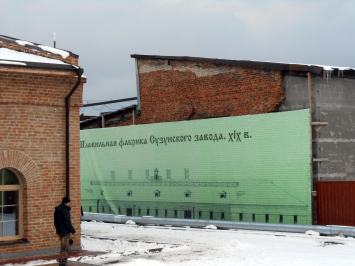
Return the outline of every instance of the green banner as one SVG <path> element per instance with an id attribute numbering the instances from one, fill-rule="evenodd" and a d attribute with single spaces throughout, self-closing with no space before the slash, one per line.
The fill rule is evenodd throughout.
<path id="1" fill-rule="evenodd" d="M 121 214 L 132 216 L 152 216 L 156 217 L 278 223 L 297 224 L 311 224 L 310 157 L 310 128 L 309 109 L 298 111 L 176 122 L 87 130 L 81 131 L 81 171 L 82 201 L 84 212 L 91 212 Z"/>

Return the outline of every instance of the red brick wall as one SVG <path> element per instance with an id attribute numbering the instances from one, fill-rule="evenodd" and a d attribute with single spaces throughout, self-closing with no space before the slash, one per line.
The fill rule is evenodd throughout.
<path id="1" fill-rule="evenodd" d="M 143 124 L 209 118 L 214 117 L 235 116 L 273 112 L 278 110 L 278 106 L 284 101 L 283 78 L 281 71 L 258 69 L 203 63 L 161 60 L 140 60 L 138 62 L 139 71 L 141 106 L 141 114 L 136 120 L 136 124 Z M 128 121 L 121 125 L 132 124 Z"/>
<path id="2" fill-rule="evenodd" d="M 6 254 L 18 252 L 44 250 L 58 248 L 59 243 L 53 223 L 53 214 L 55 206 L 59 205 L 65 194 L 65 98 L 76 83 L 76 78 L 70 77 L 47 76 L 30 74 L 20 74 L 2 73 L 0 68 L 0 168 L 7 168 L 12 169 L 18 173 L 22 181 L 24 189 L 24 238 L 28 239 L 29 244 L 9 245 L 1 246 L 0 254 Z M 71 212 L 73 225 L 77 232 L 74 236 L 74 246 L 80 246 L 80 205 L 81 199 L 80 176 L 80 140 L 79 107 L 82 103 L 82 86 L 80 86 L 72 97 L 70 112 L 70 188 L 71 198 L 73 207 Z"/>

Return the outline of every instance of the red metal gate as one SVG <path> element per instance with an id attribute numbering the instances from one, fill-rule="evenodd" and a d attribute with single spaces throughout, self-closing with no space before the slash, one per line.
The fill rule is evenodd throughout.
<path id="1" fill-rule="evenodd" d="M 318 225 L 338 225 L 355 226 L 355 181 L 334 181 L 328 182 L 317 182 L 317 198 L 318 220 Z"/>

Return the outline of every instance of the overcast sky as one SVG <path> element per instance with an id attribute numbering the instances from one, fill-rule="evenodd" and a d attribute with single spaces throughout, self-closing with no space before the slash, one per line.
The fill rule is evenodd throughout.
<path id="1" fill-rule="evenodd" d="M 84 74 L 88 79 L 84 87 L 84 103 L 132 97 L 136 97 L 135 66 L 131 54 L 165 55 L 174 56 L 194 56 L 212 58 L 315 64 L 350 67 L 355 67 L 354 41 L 355 37 L 355 0 L 330 1 L 294 0 L 274 1 L 250 0 L 246 1 L 220 0 L 157 0 L 153 1 L 65 0 L 0 0 L 0 34 L 50 46 L 53 46 L 52 33 L 57 32 L 57 48 L 68 50 L 79 55 L 79 65 L 84 68 Z M 86 114 L 95 115 L 110 109 L 95 110 L 89 107 L 81 110 Z M 107 105 L 114 110 L 136 102 Z"/>

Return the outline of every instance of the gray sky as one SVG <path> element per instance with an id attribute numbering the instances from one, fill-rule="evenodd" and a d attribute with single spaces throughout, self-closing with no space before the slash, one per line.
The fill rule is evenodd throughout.
<path id="1" fill-rule="evenodd" d="M 57 48 L 68 50 L 79 55 L 79 65 L 84 68 L 88 80 L 84 87 L 84 103 L 132 97 L 136 97 L 135 70 L 134 59 L 130 58 L 130 54 L 139 54 L 201 57 L 244 60 L 254 60 L 278 62 L 316 64 L 335 66 L 355 67 L 353 47 L 355 43 L 355 1 L 347 0 L 336 1 L 288 0 L 278 1 L 186 0 L 126 1 L 85 0 L 51 0 L 0 0 L 0 34 L 50 46 L 53 46 L 52 33 L 57 32 Z M 95 115 L 110 109 L 95 110 L 89 107 L 81 110 L 86 114 Z M 135 102 L 107 105 L 114 110 Z"/>

